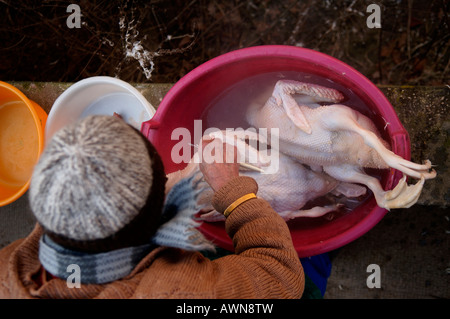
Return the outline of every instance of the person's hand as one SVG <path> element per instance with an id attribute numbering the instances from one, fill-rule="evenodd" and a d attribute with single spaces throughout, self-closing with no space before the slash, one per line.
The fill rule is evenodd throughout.
<path id="1" fill-rule="evenodd" d="M 203 174 L 206 181 L 215 192 L 232 179 L 239 176 L 239 165 L 237 162 L 237 148 L 222 142 L 220 139 L 215 139 L 203 138 L 201 142 L 201 149 L 203 153 L 202 159 L 199 166 L 201 171 Z"/>

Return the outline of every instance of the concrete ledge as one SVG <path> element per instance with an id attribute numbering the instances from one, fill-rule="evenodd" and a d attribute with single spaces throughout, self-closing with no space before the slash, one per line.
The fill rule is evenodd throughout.
<path id="1" fill-rule="evenodd" d="M 420 163 L 424 160 L 429 159 L 435 167 L 438 175 L 435 179 L 426 182 L 418 204 L 443 206 L 448 207 L 450 203 L 450 181 L 449 177 L 450 149 L 450 87 L 446 86 L 432 87 L 380 86 L 381 90 L 393 106 L 401 122 L 409 134 L 411 143 L 411 160 Z"/>
<path id="2" fill-rule="evenodd" d="M 410 135 L 411 145 L 411 159 L 416 163 L 428 159 L 435 165 L 438 175 L 434 180 L 427 181 L 418 203 L 422 205 L 434 205 L 445 207 L 450 205 L 450 181 L 448 167 L 450 160 L 450 121 L 449 112 L 450 88 L 446 86 L 419 87 L 409 86 L 378 86 L 392 104 L 404 126 Z M 23 92 L 29 98 L 39 104 L 48 113 L 57 97 L 73 83 L 37 82 L 8 82 Z M 173 85 L 169 83 L 157 83 L 155 84 L 133 84 L 156 109 L 159 105 L 162 99 Z"/>

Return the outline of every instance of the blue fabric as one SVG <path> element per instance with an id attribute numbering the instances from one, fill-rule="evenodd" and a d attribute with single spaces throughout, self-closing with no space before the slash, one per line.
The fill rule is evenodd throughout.
<path id="1" fill-rule="evenodd" d="M 320 291 L 323 297 L 326 291 L 327 283 L 328 279 L 331 273 L 331 268 L 332 264 L 330 259 L 327 253 L 310 257 L 300 258 L 305 274 L 311 279 Z"/>

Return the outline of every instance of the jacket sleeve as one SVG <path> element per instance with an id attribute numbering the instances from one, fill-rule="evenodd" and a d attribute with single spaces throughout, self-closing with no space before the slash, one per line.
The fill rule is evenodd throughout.
<path id="1" fill-rule="evenodd" d="M 220 258 L 214 261 L 216 274 L 215 279 L 215 293 L 217 298 L 300 298 L 303 292 L 305 279 L 301 263 L 293 245 L 289 230 L 286 223 L 271 207 L 264 199 L 256 198 L 244 202 L 231 212 L 225 223 L 226 230 L 233 242 L 235 249 L 235 254 Z M 254 179 L 247 177 L 238 177 L 232 180 L 214 195 L 213 207 L 221 213 L 238 198 L 249 193 L 257 193 L 257 185 Z"/>

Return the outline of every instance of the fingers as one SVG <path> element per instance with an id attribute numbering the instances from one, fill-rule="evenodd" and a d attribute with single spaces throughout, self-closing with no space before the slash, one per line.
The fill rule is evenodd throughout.
<path id="1" fill-rule="evenodd" d="M 216 163 L 229 163 L 229 164 L 238 162 L 238 150 L 236 146 L 213 136 L 204 136 L 201 141 L 202 160 L 209 164 Z"/>
<path id="2" fill-rule="evenodd" d="M 239 165 L 237 162 L 237 149 L 233 146 L 223 142 L 219 139 L 212 139 L 208 137 L 201 140 L 202 158 L 199 167 L 204 176 L 206 181 L 211 187 L 215 191 L 219 190 L 222 187 L 229 181 L 239 175 Z"/>

